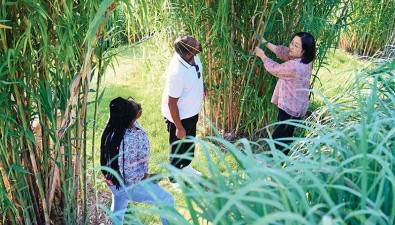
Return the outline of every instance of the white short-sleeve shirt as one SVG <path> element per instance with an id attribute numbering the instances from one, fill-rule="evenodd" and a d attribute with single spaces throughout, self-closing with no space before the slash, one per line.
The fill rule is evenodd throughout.
<path id="1" fill-rule="evenodd" d="M 162 99 L 162 105 L 161 110 L 164 117 L 173 122 L 168 105 L 168 100 L 169 96 L 175 98 L 179 98 L 177 103 L 179 111 L 180 119 L 185 119 L 194 116 L 199 113 L 201 108 L 203 97 L 203 69 L 201 61 L 197 55 L 194 58 L 195 64 L 199 66 L 200 78 L 198 76 L 195 66 L 191 65 L 184 60 L 176 53 L 175 53 L 165 73 L 166 79 L 165 87 L 163 92 Z"/>

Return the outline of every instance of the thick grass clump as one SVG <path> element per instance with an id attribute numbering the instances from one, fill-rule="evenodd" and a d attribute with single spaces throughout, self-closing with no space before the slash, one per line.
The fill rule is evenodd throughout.
<path id="1" fill-rule="evenodd" d="M 94 75 L 101 76 L 111 61 L 111 56 L 106 55 L 105 39 L 113 33 L 104 25 L 117 4 L 112 1 L 24 1 L 2 1 L 0 3 L 0 77 L 0 138 L 0 224 L 40 224 L 61 223 L 74 224 L 87 222 L 87 152 L 86 147 L 88 124 L 86 113 L 88 103 L 87 94 L 95 90 L 90 89 L 90 83 Z"/>
<path id="2" fill-rule="evenodd" d="M 340 46 L 350 52 L 358 55 L 367 56 L 380 55 L 381 57 L 391 55 L 394 57 L 395 53 L 393 48 L 395 44 L 395 2 L 391 0 L 384 0 L 380 1 L 374 0 L 363 0 L 361 1 L 352 1 L 350 9 L 350 16 L 348 19 L 350 24 L 341 36 Z"/>

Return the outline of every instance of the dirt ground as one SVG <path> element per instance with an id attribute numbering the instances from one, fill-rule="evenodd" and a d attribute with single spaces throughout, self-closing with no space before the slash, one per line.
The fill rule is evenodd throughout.
<path id="1" fill-rule="evenodd" d="M 98 199 L 97 200 L 97 205 L 95 201 L 95 196 L 94 189 L 92 185 L 88 185 L 87 195 L 88 199 L 88 224 L 97 225 L 112 225 L 112 222 L 110 220 L 106 219 L 107 215 L 105 211 L 101 209 L 98 205 L 110 206 L 111 202 L 111 198 L 112 198 L 110 190 L 100 191 L 97 194 Z M 84 225 L 82 210 L 81 210 L 79 212 L 79 216 L 78 224 L 80 225 Z M 80 205 L 81 209 L 83 208 L 84 207 Z"/>
<path id="2" fill-rule="evenodd" d="M 99 207 L 97 207 L 97 212 L 95 207 L 96 205 L 94 198 L 94 191 L 92 187 L 90 187 L 87 194 L 88 198 L 88 205 L 89 211 L 88 224 L 96 225 L 112 225 L 112 222 L 105 217 L 107 216 L 106 212 Z M 98 204 L 100 205 L 104 205 L 109 206 L 111 203 L 111 192 L 108 190 L 98 193 Z M 81 219 L 79 224 L 84 224 L 82 219 Z"/>

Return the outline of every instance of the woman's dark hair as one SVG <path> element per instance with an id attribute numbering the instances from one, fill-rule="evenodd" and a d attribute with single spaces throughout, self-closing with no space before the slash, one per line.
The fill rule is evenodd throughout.
<path id="1" fill-rule="evenodd" d="M 124 137 L 124 135 L 132 120 L 136 118 L 138 112 L 136 112 L 131 101 L 119 97 L 112 100 L 109 105 L 110 109 L 110 117 L 103 132 L 101 139 L 101 166 L 109 167 L 116 171 L 120 175 L 118 162 L 119 150 L 120 145 Z M 107 171 L 102 170 L 104 177 L 109 180 L 115 185 L 119 188 L 120 184 L 113 174 Z"/>
<path id="2" fill-rule="evenodd" d="M 307 64 L 311 62 L 315 59 L 316 49 L 316 45 L 314 37 L 309 33 L 305 32 L 298 32 L 300 33 L 296 33 L 292 36 L 291 41 L 292 41 L 295 36 L 297 36 L 301 38 L 303 52 L 301 62 L 305 64 Z"/>

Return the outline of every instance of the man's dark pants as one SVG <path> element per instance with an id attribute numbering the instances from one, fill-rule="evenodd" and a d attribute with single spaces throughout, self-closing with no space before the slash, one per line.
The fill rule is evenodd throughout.
<path id="1" fill-rule="evenodd" d="M 174 144 L 173 143 L 180 140 L 176 135 L 176 128 L 175 124 L 170 121 L 165 117 L 165 121 L 167 128 L 168 133 L 169 131 L 169 151 L 170 155 L 169 160 L 170 160 L 170 164 L 180 169 L 185 167 L 189 165 L 194 157 L 195 143 L 193 142 Z M 186 136 L 191 136 L 196 137 L 196 127 L 198 120 L 198 114 L 196 115 L 189 118 L 183 119 L 182 118 L 181 122 L 186 132 Z M 180 155 L 185 156 L 182 158 L 175 156 L 175 154 Z M 186 156 L 190 159 L 186 159 L 185 157 Z"/>

